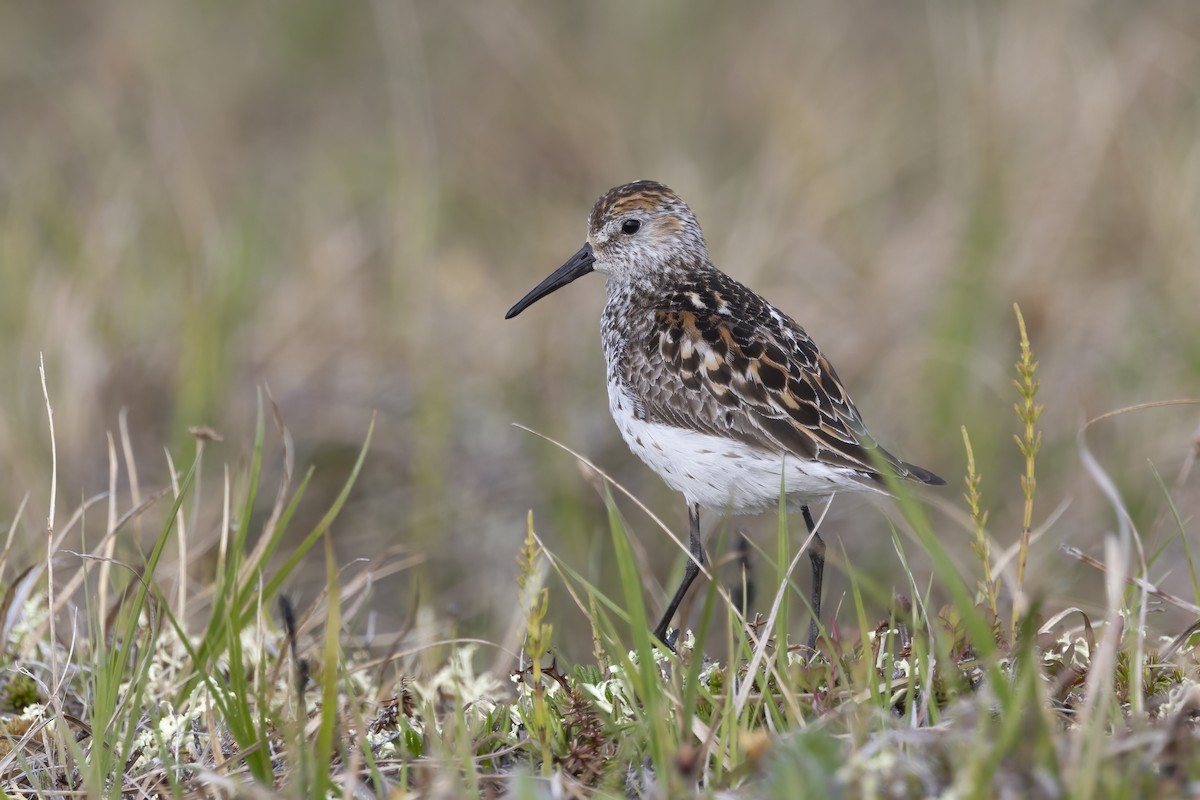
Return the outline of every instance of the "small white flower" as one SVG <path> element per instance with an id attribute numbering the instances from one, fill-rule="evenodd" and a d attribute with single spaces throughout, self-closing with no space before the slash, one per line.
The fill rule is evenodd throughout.
<path id="1" fill-rule="evenodd" d="M 20 719 L 33 722 L 39 722 L 47 718 L 46 707 L 42 704 L 35 703 L 27 706 L 19 716 Z"/>

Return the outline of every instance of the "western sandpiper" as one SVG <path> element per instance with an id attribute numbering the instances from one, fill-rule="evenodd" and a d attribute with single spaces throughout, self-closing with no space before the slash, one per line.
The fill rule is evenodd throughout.
<path id="1" fill-rule="evenodd" d="M 807 505 L 841 491 L 884 491 L 884 469 L 903 479 L 937 485 L 945 482 L 933 473 L 893 457 L 873 439 L 830 363 L 796 322 L 711 263 L 697 218 L 679 196 L 660 182 L 638 181 L 613 188 L 597 200 L 589 215 L 587 241 L 571 258 L 512 307 L 505 316 L 510 319 L 541 298 L 594 270 L 607 277 L 607 301 L 600 320 L 611 414 L 629 447 L 688 503 L 691 555 L 682 581 L 653 633 L 670 647 L 668 627 L 704 560 L 698 508 L 751 514 L 775 505 L 783 495 L 790 510 L 800 509 L 813 540 L 808 551 L 813 570 L 812 619 L 808 646 L 816 646 L 825 548 Z"/>

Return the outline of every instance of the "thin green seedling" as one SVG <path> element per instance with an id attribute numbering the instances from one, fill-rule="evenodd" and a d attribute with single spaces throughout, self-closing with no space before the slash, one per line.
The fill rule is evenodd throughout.
<path id="1" fill-rule="evenodd" d="M 791 575 L 788 565 L 792 560 L 791 543 L 788 531 L 787 501 L 784 463 L 781 458 L 780 475 L 780 488 L 776 518 L 775 587 L 786 587 L 790 581 Z M 788 592 L 782 590 L 775 606 L 772 610 L 775 622 L 771 629 L 777 643 L 776 654 L 781 650 L 786 654 L 788 646 L 789 616 L 790 605 Z M 813 625 L 819 625 L 814 609 L 809 608 L 809 613 L 813 615 Z M 813 534 L 809 534 L 808 547 L 812 544 Z"/>
<path id="2" fill-rule="evenodd" d="M 906 488 L 891 473 L 884 473 L 885 482 L 907 524 L 907 529 L 913 533 L 931 561 L 935 574 L 948 595 L 951 602 L 962 616 L 970 642 L 982 661 L 993 665 L 997 651 L 992 626 L 976 608 L 973 593 L 965 584 L 948 550 L 934 532 L 923 508 Z M 992 677 L 999 678 L 998 672 Z"/>
<path id="3" fill-rule="evenodd" d="M 872 658 L 868 645 L 873 641 L 869 634 L 875 631 L 868 625 L 862 591 L 862 583 L 858 570 L 848 570 L 847 574 L 854 605 L 855 614 L 860 633 L 861 660 L 865 668 L 867 698 L 872 706 L 883 707 L 887 704 L 883 694 L 884 683 L 880 681 L 877 675 L 877 659 Z M 887 659 L 888 663 L 894 660 L 890 648 L 892 626 L 890 622 L 884 634 L 884 640 L 878 643 L 880 653 L 888 653 Z M 847 663 L 839 658 L 841 668 L 845 674 L 852 674 Z M 843 547 L 843 561 L 849 562 Z"/>
<path id="4" fill-rule="evenodd" d="M 136 714 L 145 690 L 145 678 L 154 648 L 138 646 L 146 634 L 152 642 L 159 623 L 157 610 L 147 606 L 153 592 L 150 584 L 175 523 L 175 517 L 193 481 L 196 466 L 194 462 L 180 484 L 180 491 L 175 498 L 140 574 L 135 576 L 132 597 L 120 607 L 122 620 L 111 644 L 102 639 L 95 642 L 94 669 L 88 672 L 92 702 L 90 713 L 93 738 L 84 779 L 90 791 L 98 795 L 114 796 L 108 778 L 117 767 L 118 759 L 127 757 L 136 733 Z M 148 625 L 144 635 L 139 631 L 143 609 L 148 612 Z M 121 693 L 121 686 L 128 679 L 133 692 Z"/>
<path id="5" fill-rule="evenodd" d="M 525 626 L 522 648 L 523 656 L 528 656 L 530 680 L 525 683 L 530 690 L 533 705 L 527 712 L 522 706 L 521 713 L 532 743 L 540 753 L 542 774 L 549 775 L 553 767 L 551 751 L 552 724 L 549 715 L 542 669 L 542 656 L 552 647 L 552 626 L 544 621 L 548 611 L 549 593 L 542 581 L 542 556 L 533 529 L 533 515 L 530 511 L 527 516 L 527 531 L 523 546 L 517 557 L 518 569 L 518 606 L 524 610 Z"/>
<path id="6" fill-rule="evenodd" d="M 639 661 L 635 666 L 625 657 L 623 666 L 630 672 L 638 698 L 643 705 L 648 726 L 650 755 L 657 774 L 665 776 L 670 774 L 667 756 L 667 740 L 669 736 L 661 710 L 661 694 L 658 689 L 659 680 L 654 652 L 658 645 L 651 645 L 650 625 L 643 599 L 641 585 L 635 560 L 617 510 L 610 493 L 605 492 L 615 559 L 632 630 L 634 649 Z"/>
<path id="7" fill-rule="evenodd" d="M 325 631 L 320 680 L 321 707 L 313 760 L 314 770 L 311 783 L 316 797 L 324 797 L 334 790 L 326 764 L 333 764 L 335 733 L 339 721 L 338 688 L 341 669 L 341 607 L 338 571 L 331 537 L 327 526 L 323 533 L 326 568 L 326 617 L 324 621 Z"/>
<path id="8" fill-rule="evenodd" d="M 1198 574 L 1189 539 L 1186 533 L 1186 527 L 1168 488 L 1156 468 L 1151 464 L 1151 470 L 1166 502 L 1174 523 L 1173 535 L 1165 540 L 1159 552 L 1165 549 L 1170 540 L 1177 536 L 1183 549 L 1193 590 L 1193 602 L 1200 606 L 1200 578 Z"/>
<path id="9" fill-rule="evenodd" d="M 696 711 L 698 700 L 702 695 L 700 676 L 705 665 L 703 656 L 713 621 L 715 617 L 717 594 L 715 582 L 709 582 L 705 591 L 699 626 L 695 633 L 695 643 L 692 657 L 683 680 L 680 709 L 682 719 L 680 740 L 685 742 L 693 730 L 692 720 L 698 716 Z M 713 701 L 710 693 L 706 699 L 711 705 Z M 705 752 L 707 765 L 707 742 L 702 742 L 706 747 Z M 710 717 L 709 725 L 711 729 L 712 721 Z"/>
<path id="10" fill-rule="evenodd" d="M 999 582 L 993 575 L 990 542 L 986 532 L 988 513 L 982 506 L 981 476 L 977 472 L 974 452 L 969 437 L 967 427 L 962 425 L 961 432 L 967 459 L 967 472 L 965 477 L 966 491 L 963 496 L 969 509 L 974 538 L 972 544 L 973 551 L 979 560 L 984 574 L 980 581 L 980 589 L 987 602 L 989 610 L 994 618 L 999 619 L 999 608 L 998 604 Z"/>
<path id="11" fill-rule="evenodd" d="M 1034 503 L 1036 491 L 1036 457 L 1042 444 L 1042 433 L 1036 427 L 1044 407 L 1035 400 L 1040 387 L 1037 377 L 1038 362 L 1034 358 L 1024 319 L 1018 305 L 1014 302 L 1013 307 L 1018 322 L 1020 338 L 1020 358 L 1015 367 L 1019 377 L 1012 382 L 1020 397 L 1014 407 L 1022 428 L 1021 434 L 1014 435 L 1014 440 L 1024 460 L 1024 470 L 1020 480 L 1024 503 L 1016 571 L 1016 583 L 1010 631 L 1010 636 L 1015 637 L 1020 616 L 1023 612 L 1026 566 L 1030 544 Z"/>
<path id="12" fill-rule="evenodd" d="M 252 447 L 250 465 L 243 487 L 245 494 L 238 519 L 233 529 L 233 538 L 230 546 L 221 548 L 218 553 L 212 607 L 209 623 L 200 641 L 195 658 L 195 678 L 184 685 L 182 693 L 187 695 L 206 671 L 210 661 L 215 658 L 228 641 L 228 627 L 241 627 L 235 623 L 241 619 L 241 613 L 232 613 L 230 606 L 239 594 L 236 580 L 260 480 L 265 438 L 265 427 L 261 391 L 258 392 L 254 443 Z M 224 530 L 222 535 L 227 535 L 229 530 Z"/>
<path id="13" fill-rule="evenodd" d="M 933 619 L 927 610 L 931 603 L 932 577 L 924 592 L 920 590 L 904 549 L 900 534 L 895 525 L 889 525 L 892 543 L 901 565 L 902 571 L 909 581 L 909 590 L 912 597 L 909 614 L 910 642 L 909 676 L 905 691 L 907 696 L 905 706 L 911 712 L 910 721 L 913 727 L 923 724 L 936 724 L 937 704 L 931 701 L 936 666 L 931 662 L 932 647 L 936 649 L 936 664 L 941 664 L 952 671 L 955 666 L 951 659 L 948 646 L 939 646 L 942 640 L 933 624 Z M 924 709 L 917 708 L 918 688 Z"/>
<path id="14" fill-rule="evenodd" d="M 231 637 L 225 649 L 228 661 L 229 687 L 224 686 L 213 671 L 205 671 L 200 677 L 207 690 L 208 698 L 213 704 L 240 750 L 252 775 L 261 782 L 270 775 L 270 762 L 263 762 L 261 726 L 257 725 L 249 702 L 250 690 L 245 683 L 243 654 L 239 632 L 226 628 L 226 635 Z M 168 616 L 167 621 L 174 627 L 175 635 L 194 664 L 199 652 L 189 643 L 186 633 L 173 616 Z"/>
<path id="15" fill-rule="evenodd" d="M 219 654 L 221 645 L 217 643 L 220 629 L 228 624 L 238 630 L 245 625 L 254 611 L 252 598 L 263 604 L 270 603 L 309 551 L 331 526 L 344 506 L 364 464 L 374 430 L 375 420 L 373 416 L 355 462 L 339 493 L 317 524 L 291 551 L 284 563 L 259 589 L 257 575 L 262 575 L 267 559 L 279 545 L 311 475 L 310 471 L 282 513 L 273 516 L 278 520 L 270 530 L 270 543 L 264 547 L 252 573 L 246 576 L 244 584 L 239 586 L 238 558 L 234 555 L 218 568 L 217 589 L 213 598 L 232 595 L 236 601 L 226 606 L 214 598 L 213 615 L 197 652 L 197 665 L 205 665 Z M 252 476 L 260 475 L 264 433 L 261 397 L 251 471 Z M 240 525 L 248 524 L 258 487 L 252 482 L 248 487 L 243 505 Z M 244 546 L 244 533 L 236 536 L 232 551 Z M 189 691 L 198 677 L 185 684 L 185 691 Z"/>
<path id="16" fill-rule="evenodd" d="M 228 680 L 227 696 L 224 706 L 225 717 L 231 732 L 240 749 L 245 755 L 246 764 L 254 778 L 261 784 L 268 785 L 272 783 L 272 768 L 269 754 L 262 736 L 265 726 L 261 717 L 263 707 L 262 698 L 256 698 L 254 688 L 247 680 L 248 664 L 246 660 L 242 640 L 242 631 L 231 625 L 223 629 L 227 638 L 224 650 L 229 666 L 224 670 Z M 212 685 L 217 689 L 217 694 L 226 694 L 218 681 L 214 680 Z M 252 703 L 252 698 L 258 701 Z"/>

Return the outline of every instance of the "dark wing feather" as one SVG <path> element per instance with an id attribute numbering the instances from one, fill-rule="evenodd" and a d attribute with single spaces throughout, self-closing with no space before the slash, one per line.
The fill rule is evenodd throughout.
<path id="1" fill-rule="evenodd" d="M 899 476 L 929 483 L 941 482 L 934 474 L 900 461 L 878 445 L 865 426 L 834 370 L 799 324 L 769 306 L 747 288 L 724 276 L 698 281 L 674 294 L 651 312 L 642 351 L 626 361 L 626 368 L 645 373 L 635 384 L 649 388 L 642 397 L 647 419 L 720 436 L 727 436 L 771 452 L 818 460 L 831 466 L 847 468 L 879 480 L 878 461 L 888 464 Z"/>

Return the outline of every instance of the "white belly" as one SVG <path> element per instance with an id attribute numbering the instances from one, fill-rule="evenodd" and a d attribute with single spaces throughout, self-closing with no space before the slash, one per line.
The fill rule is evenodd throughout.
<path id="1" fill-rule="evenodd" d="M 870 491 L 873 487 L 856 479 L 855 471 L 829 466 L 809 460 L 769 453 L 738 441 L 637 419 L 632 398 L 618 387 L 609 384 L 610 411 L 628 446 L 673 489 L 682 493 L 689 504 L 698 504 L 707 508 L 738 513 L 756 513 L 776 505 L 783 490 L 792 509 L 840 491 Z"/>

